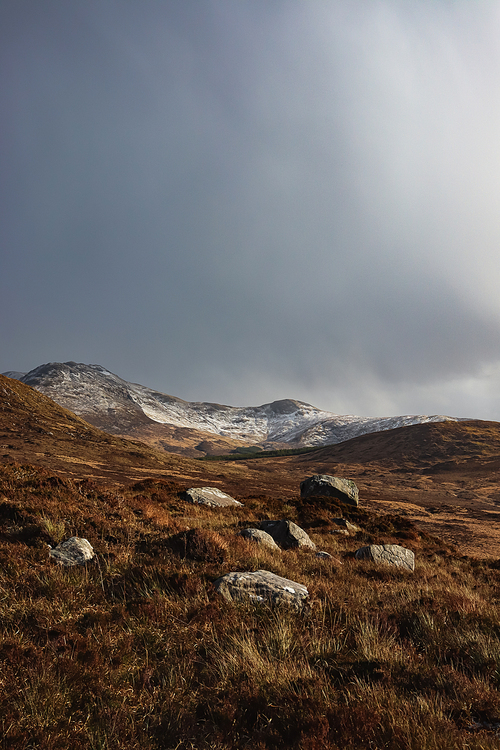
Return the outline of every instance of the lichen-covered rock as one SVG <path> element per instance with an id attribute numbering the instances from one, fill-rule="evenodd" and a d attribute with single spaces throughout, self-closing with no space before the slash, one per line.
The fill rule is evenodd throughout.
<path id="1" fill-rule="evenodd" d="M 309 497 L 333 497 L 347 504 L 355 506 L 359 505 L 359 492 L 357 487 L 352 480 L 327 475 L 319 474 L 308 478 L 303 481 L 300 486 L 300 492 L 302 500 Z"/>
<path id="2" fill-rule="evenodd" d="M 183 498 L 192 503 L 206 505 L 212 507 L 242 506 L 243 504 L 217 488 L 209 487 L 203 487 L 199 488 L 190 488 L 183 493 Z"/>
<path id="3" fill-rule="evenodd" d="M 287 604 L 295 606 L 301 606 L 309 596 L 307 588 L 303 585 L 264 570 L 252 572 L 232 572 L 225 575 L 215 581 L 214 585 L 217 590 L 227 601 L 250 600 L 256 603 Z"/>
<path id="4" fill-rule="evenodd" d="M 306 532 L 293 522 L 284 519 L 282 520 L 270 520 L 259 522 L 260 529 L 266 532 L 270 535 L 279 546 L 285 549 L 297 547 L 308 547 L 312 549 L 316 549 L 316 545 L 312 541 Z"/>
<path id="5" fill-rule="evenodd" d="M 374 544 L 358 549 L 355 554 L 355 559 L 366 559 L 375 562 L 380 562 L 407 569 L 413 572 L 415 565 L 415 559 L 413 551 L 398 545 L 391 544 L 381 545 Z"/>
<path id="6" fill-rule="evenodd" d="M 94 558 L 94 552 L 90 543 L 84 538 L 73 537 L 61 543 L 57 547 L 49 551 L 50 557 L 57 563 L 66 567 L 85 564 Z"/>
<path id="7" fill-rule="evenodd" d="M 272 536 L 266 532 L 262 530 L 253 528 L 248 528 L 241 531 L 241 536 L 255 542 L 276 550 L 279 550 L 279 548 Z"/>

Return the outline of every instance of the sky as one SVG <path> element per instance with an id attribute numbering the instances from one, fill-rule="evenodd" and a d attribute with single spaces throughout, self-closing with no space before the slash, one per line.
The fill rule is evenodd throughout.
<path id="1" fill-rule="evenodd" d="M 43 0 L 2 0 L 0 7 L 0 371 L 29 371 L 42 363 L 72 361 L 102 365 L 123 378 L 187 400 L 249 406 L 290 397 L 339 414 L 371 416 L 433 413 L 500 421 L 500 0 Z"/>

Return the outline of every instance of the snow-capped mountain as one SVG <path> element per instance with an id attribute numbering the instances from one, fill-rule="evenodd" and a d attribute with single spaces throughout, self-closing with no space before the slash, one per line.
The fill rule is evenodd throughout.
<path id="1" fill-rule="evenodd" d="M 194 431 L 195 443 L 210 435 L 229 439 L 243 445 L 257 445 L 268 447 L 278 444 L 291 444 L 295 446 L 317 446 L 338 443 L 363 434 L 424 422 L 458 421 L 454 418 L 440 415 L 417 415 L 382 418 L 366 418 L 348 415 L 338 415 L 295 400 L 285 399 L 255 407 L 237 407 L 201 402 L 189 402 L 122 379 L 99 365 L 90 365 L 68 362 L 44 364 L 25 374 L 14 371 L 3 373 L 33 387 L 94 425 L 115 434 L 139 436 L 141 428 L 158 426 L 181 429 L 186 438 L 186 430 Z"/>

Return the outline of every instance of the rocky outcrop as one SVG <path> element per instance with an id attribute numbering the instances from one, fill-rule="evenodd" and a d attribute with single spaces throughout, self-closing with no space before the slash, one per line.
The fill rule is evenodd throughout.
<path id="1" fill-rule="evenodd" d="M 374 544 L 358 549 L 355 554 L 355 558 L 359 560 L 364 559 L 380 563 L 384 563 L 414 571 L 415 563 L 415 559 L 413 551 L 398 545 L 391 544 L 381 545 Z"/>
<path id="2" fill-rule="evenodd" d="M 278 545 L 284 549 L 288 549 L 296 547 L 307 547 L 312 549 L 316 549 L 316 545 L 312 541 L 306 532 L 294 523 L 288 520 L 269 520 L 260 522 L 260 529 L 264 531 L 271 536 Z"/>
<path id="3" fill-rule="evenodd" d="M 308 478 L 303 481 L 300 486 L 300 492 L 302 500 L 309 497 L 332 497 L 337 499 L 346 504 L 357 506 L 359 502 L 359 492 L 357 487 L 352 480 L 327 475 L 319 474 Z"/>
<path id="4" fill-rule="evenodd" d="M 253 528 L 248 528 L 241 531 L 241 536 L 262 545 L 270 548 L 279 550 L 279 548 L 272 536 L 268 533 L 262 530 Z"/>
<path id="5" fill-rule="evenodd" d="M 94 552 L 90 543 L 84 538 L 73 537 L 61 543 L 54 549 L 50 549 L 49 554 L 54 561 L 63 566 L 68 567 L 78 565 L 83 565 L 90 561 L 94 558 Z"/>
<path id="6" fill-rule="evenodd" d="M 209 487 L 203 487 L 199 488 L 191 488 L 185 491 L 183 494 L 184 499 L 192 503 L 206 505 L 212 507 L 242 506 L 243 504 L 217 488 Z"/>
<path id="7" fill-rule="evenodd" d="M 287 604 L 300 607 L 308 597 L 308 589 L 303 585 L 279 576 L 269 571 L 260 570 L 253 572 L 232 572 L 225 575 L 215 581 L 214 585 L 217 590 L 227 601 L 250 600 L 256 603 Z"/>

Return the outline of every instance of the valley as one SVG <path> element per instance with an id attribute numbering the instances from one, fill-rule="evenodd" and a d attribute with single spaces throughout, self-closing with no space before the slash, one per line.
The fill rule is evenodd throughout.
<path id="1" fill-rule="evenodd" d="M 339 444 L 298 455 L 267 458 L 265 453 L 236 461 L 202 461 L 165 452 L 139 441 L 131 441 L 101 431 L 21 382 L 0 376 L 0 458 L 3 463 L 35 464 L 73 479 L 84 478 L 116 486 L 129 485 L 144 478 L 170 478 L 185 485 L 208 484 L 240 498 L 261 495 L 273 496 L 286 502 L 296 497 L 300 483 L 308 475 L 323 473 L 349 477 L 359 486 L 362 506 L 377 512 L 397 513 L 417 522 L 423 529 L 441 536 L 463 553 L 485 558 L 500 558 L 500 493 L 497 480 L 500 463 L 500 426 L 497 422 L 473 421 L 428 422 L 360 436 Z"/>

